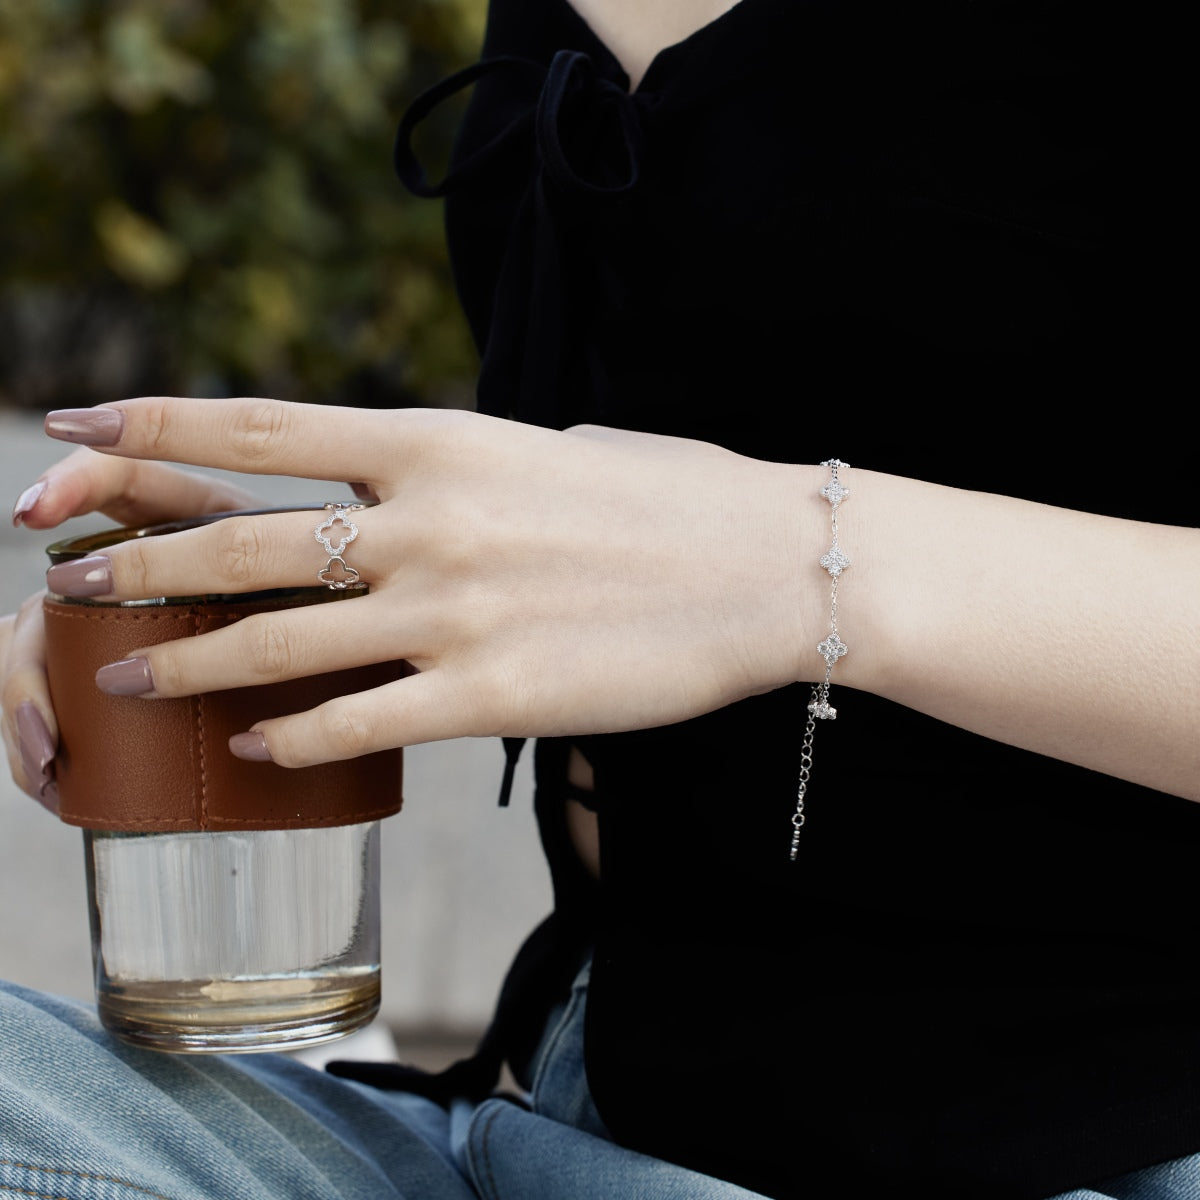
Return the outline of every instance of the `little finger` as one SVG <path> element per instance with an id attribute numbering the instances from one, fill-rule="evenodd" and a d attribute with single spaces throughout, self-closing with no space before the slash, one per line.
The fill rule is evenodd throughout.
<path id="1" fill-rule="evenodd" d="M 461 694 L 451 685 L 452 672 L 434 669 L 367 691 L 343 696 L 302 713 L 256 723 L 252 730 L 233 736 L 229 747 L 236 756 L 255 761 L 273 761 L 282 766 L 299 767 L 347 759 L 382 750 L 457 737 L 479 735 L 471 706 L 461 703 Z"/>

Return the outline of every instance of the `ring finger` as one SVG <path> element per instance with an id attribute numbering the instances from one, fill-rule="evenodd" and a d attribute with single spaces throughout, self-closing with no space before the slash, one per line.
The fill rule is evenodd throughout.
<path id="1" fill-rule="evenodd" d="M 421 638 L 413 634 L 410 622 L 402 630 L 383 598 L 366 595 L 356 600 L 354 609 L 347 612 L 343 602 L 317 604 L 253 614 L 214 631 L 136 650 L 127 658 L 100 668 L 95 683 L 111 695 L 167 698 L 296 679 L 388 661 L 421 659 Z M 364 640 L 354 630 L 369 627 L 373 637 Z"/>

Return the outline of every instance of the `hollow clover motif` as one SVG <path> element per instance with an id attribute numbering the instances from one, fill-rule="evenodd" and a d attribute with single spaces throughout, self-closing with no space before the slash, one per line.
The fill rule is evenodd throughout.
<path id="1" fill-rule="evenodd" d="M 349 520 L 347 512 L 343 509 L 336 509 L 315 529 L 314 537 L 320 543 L 331 558 L 340 558 L 349 544 L 358 536 L 358 529 L 356 524 Z M 334 525 L 339 522 L 342 524 L 344 533 L 336 548 L 332 545 L 332 540 L 326 531 L 332 531 Z"/>

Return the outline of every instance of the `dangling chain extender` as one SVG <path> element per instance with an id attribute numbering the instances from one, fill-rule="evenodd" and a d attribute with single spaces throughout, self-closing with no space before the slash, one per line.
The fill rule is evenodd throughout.
<path id="1" fill-rule="evenodd" d="M 800 839 L 800 831 L 805 822 L 805 802 L 811 770 L 815 724 L 818 719 L 836 719 L 837 710 L 829 704 L 830 684 L 833 667 L 848 651 L 848 646 L 841 639 L 838 628 L 838 591 L 840 576 L 850 565 L 850 560 L 842 550 L 839 541 L 838 512 L 840 504 L 850 494 L 839 478 L 838 471 L 851 465 L 835 458 L 820 463 L 831 470 L 831 478 L 820 489 L 820 495 L 830 503 L 832 538 L 830 549 L 820 558 L 820 564 L 831 576 L 830 633 L 816 648 L 825 663 L 824 678 L 813 685 L 802 745 L 796 805 L 792 820 L 790 859 L 796 861 Z"/>

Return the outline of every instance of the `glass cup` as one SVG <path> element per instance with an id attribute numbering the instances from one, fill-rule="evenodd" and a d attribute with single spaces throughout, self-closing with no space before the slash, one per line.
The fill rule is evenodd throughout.
<path id="1" fill-rule="evenodd" d="M 129 834 L 84 830 L 84 838 L 97 1005 L 102 1024 L 125 1041 L 174 1052 L 243 1052 L 301 1047 L 339 1038 L 371 1022 L 380 1006 L 379 821 L 324 829 Z"/>
<path id="2" fill-rule="evenodd" d="M 171 1052 L 247 1052 L 297 1048 L 337 1039 L 371 1022 L 380 1006 L 380 821 L 372 820 L 317 828 L 275 828 L 223 831 L 119 832 L 85 827 L 84 840 L 97 1006 L 102 1023 L 123 1041 Z M 117 608 L 205 603 L 324 602 L 352 597 L 357 593 L 316 587 L 250 595 L 174 598 L 117 603 L 53 596 L 56 603 Z M 233 513 L 58 542 L 47 552 L 54 564 L 90 554 L 128 538 L 175 531 Z M 62 728 L 60 743 L 69 748 L 72 731 Z"/>

